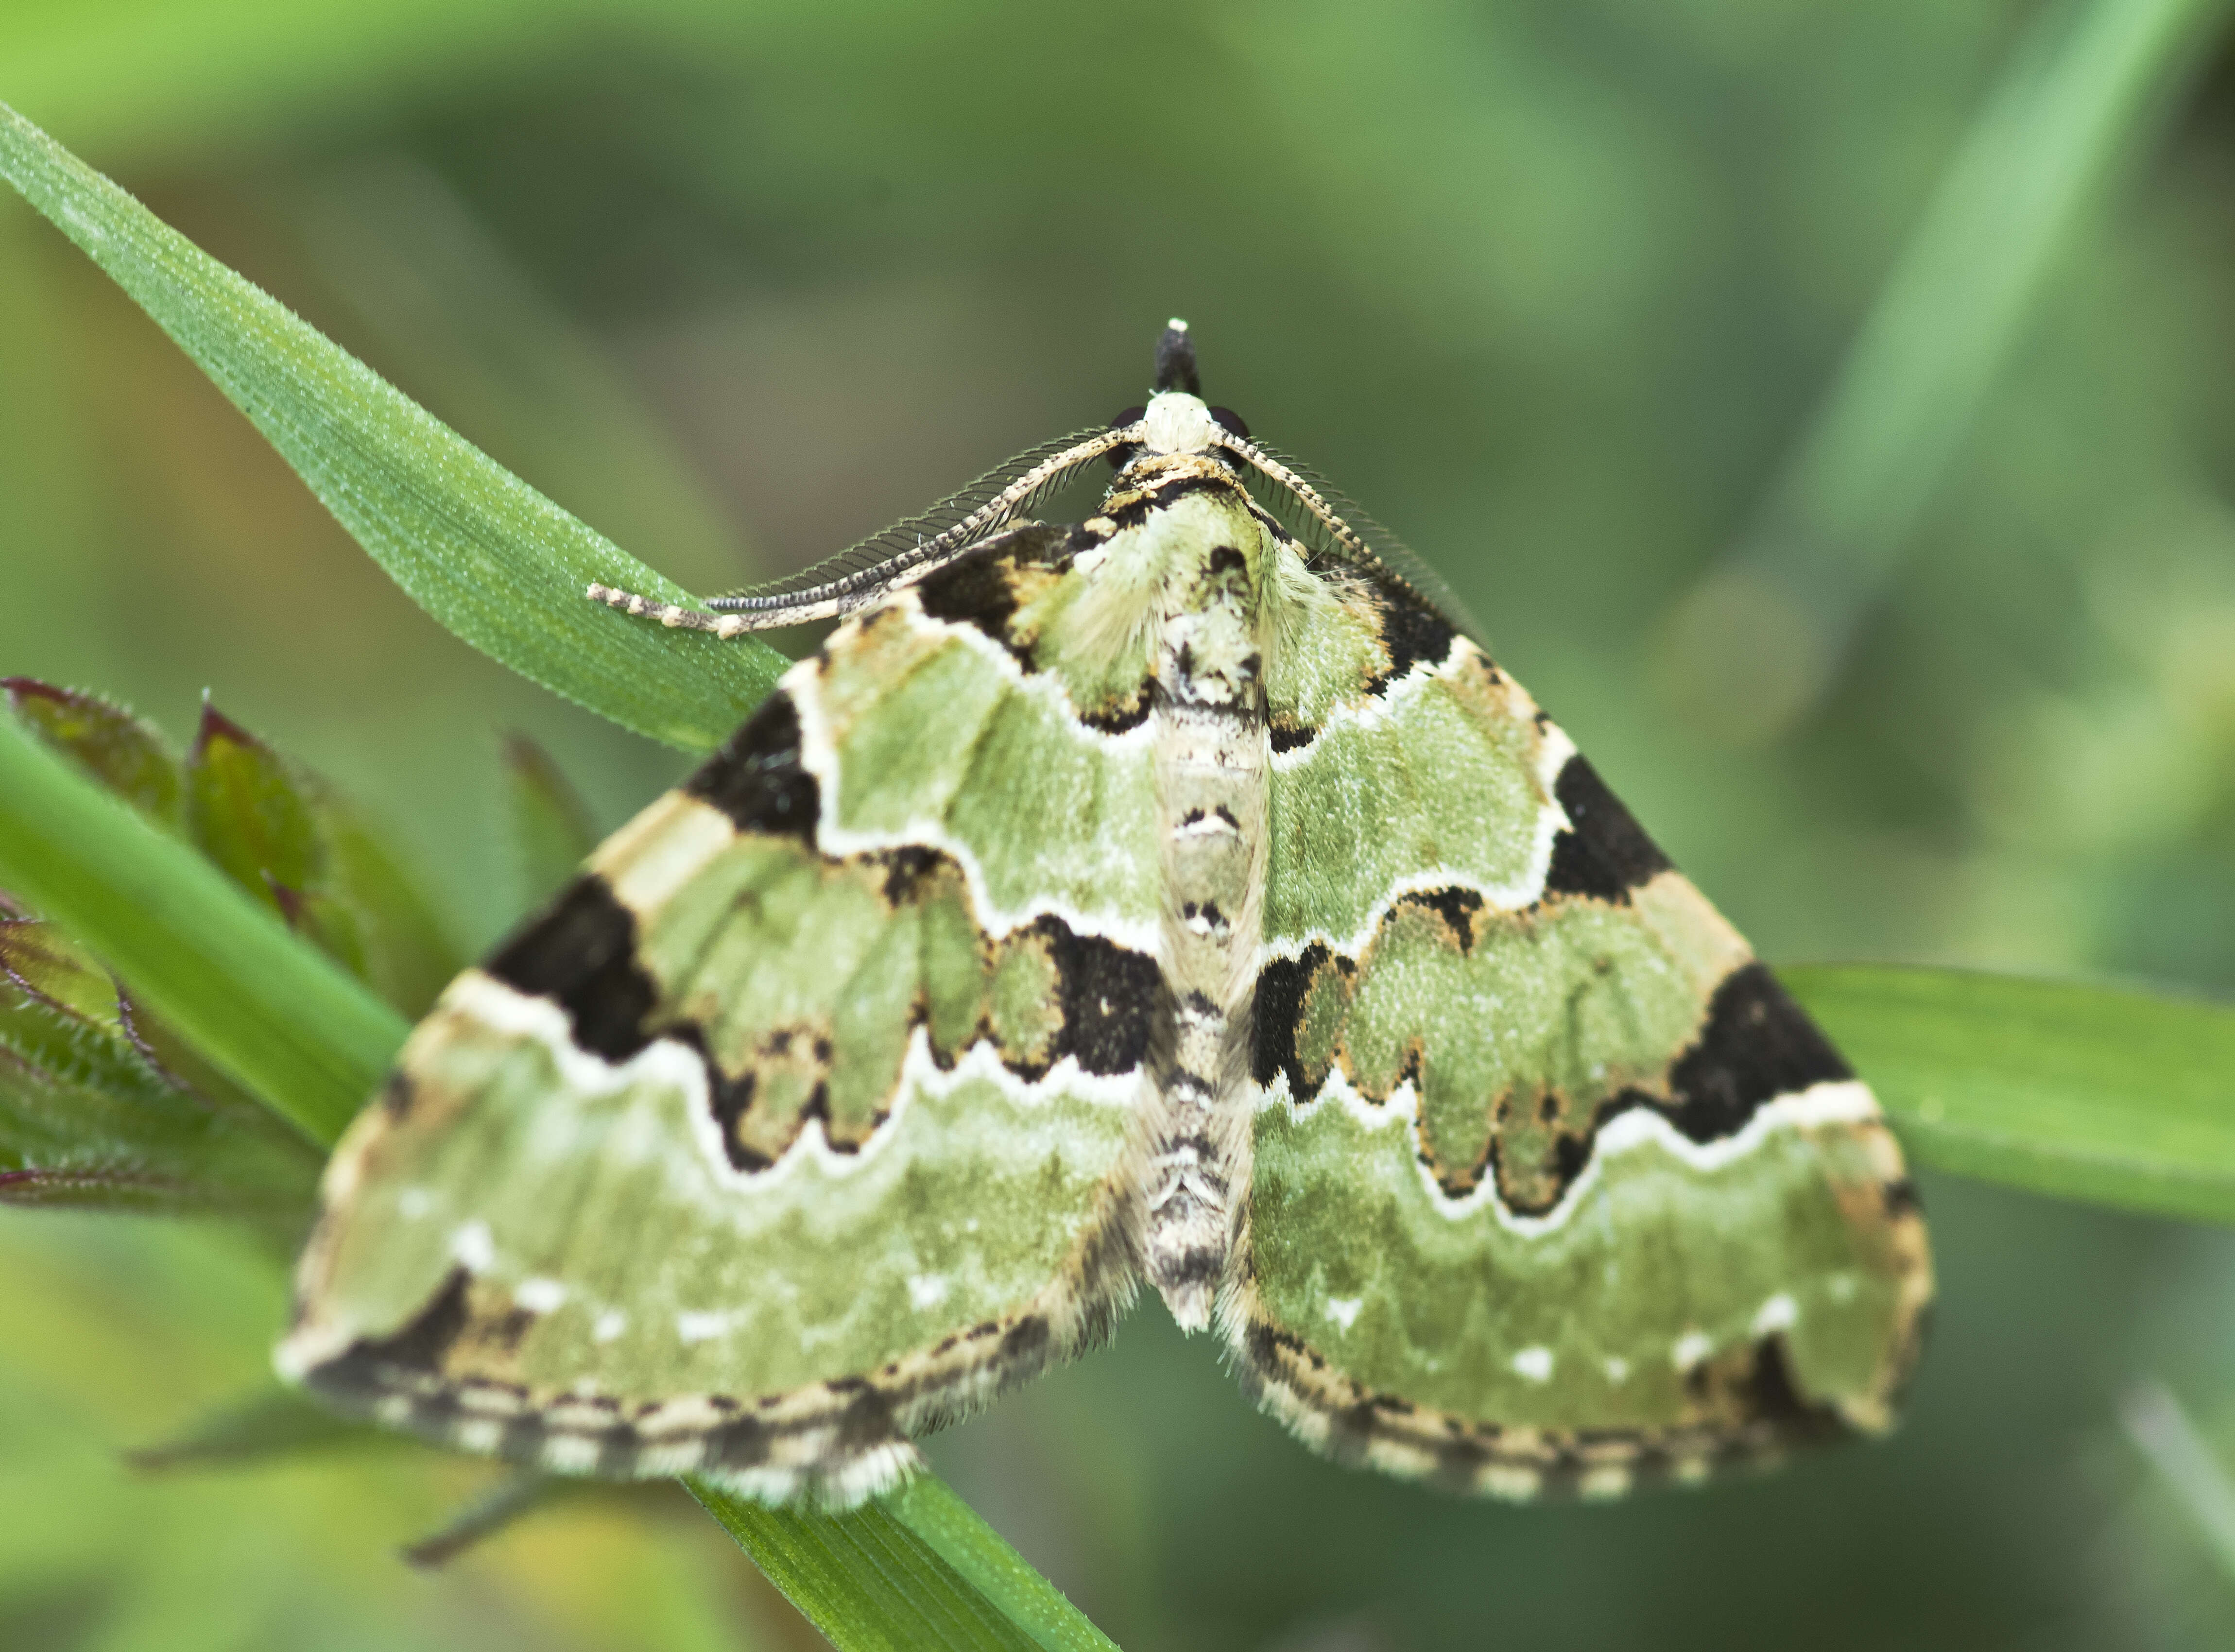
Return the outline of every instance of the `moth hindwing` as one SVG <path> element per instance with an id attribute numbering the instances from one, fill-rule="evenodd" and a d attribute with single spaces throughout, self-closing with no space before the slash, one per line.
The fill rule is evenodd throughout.
<path id="1" fill-rule="evenodd" d="M 1923 1216 L 1871 1093 L 1552 724 L 1332 493 L 1196 397 L 1192 352 L 1177 323 L 1160 347 L 1157 394 L 1111 428 L 1037 453 L 831 575 L 687 612 L 596 587 L 599 600 L 672 623 L 737 631 L 821 612 L 846 617 L 717 755 L 605 844 L 550 907 L 445 993 L 331 1162 L 280 1368 L 338 1403 L 455 1445 L 562 1471 L 625 1477 L 698 1472 L 753 1497 L 845 1505 L 891 1486 L 918 1461 L 910 1439 L 1096 1341 L 1146 1282 L 1186 1328 L 1214 1327 L 1258 1400 L 1325 1453 L 1471 1492 L 1604 1494 L 1891 1423 L 1932 1286 Z M 1036 497 L 1105 456 L 1120 467 L 1098 513 L 1070 528 L 1024 520 Z"/>

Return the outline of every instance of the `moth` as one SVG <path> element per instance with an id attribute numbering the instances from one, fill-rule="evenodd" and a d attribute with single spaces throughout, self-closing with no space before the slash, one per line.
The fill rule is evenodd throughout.
<path id="1" fill-rule="evenodd" d="M 822 618 L 841 623 L 705 765 L 605 842 L 554 902 L 444 993 L 330 1164 L 278 1368 L 337 1405 L 449 1445 L 562 1472 L 623 1478 L 698 1473 L 753 1498 L 843 1508 L 895 1485 L 921 1462 L 913 1439 L 1104 1339 L 1145 1282 L 1185 1329 L 1212 1331 L 1245 1391 L 1318 1452 L 1465 1493 L 1603 1496 L 1778 1456 L 1795 1443 L 1888 1428 L 1917 1354 L 1932 1271 L 1919 1203 L 1870 1091 L 1399 546 L 1340 495 L 1203 401 L 1190 334 L 1175 320 L 1158 343 L 1154 396 L 1111 424 L 1030 452 L 952 501 L 789 586 L 685 610 L 596 586 L 588 595 L 645 620 L 730 635 Z M 1074 526 L 1032 521 L 1035 505 L 1106 460 L 1116 470 L 1098 511 Z"/>

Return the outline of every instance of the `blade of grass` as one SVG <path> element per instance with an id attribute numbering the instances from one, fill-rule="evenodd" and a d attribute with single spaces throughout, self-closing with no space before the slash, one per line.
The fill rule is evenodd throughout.
<path id="1" fill-rule="evenodd" d="M 1886 574 L 1920 508 L 1972 423 L 2023 324 L 2110 175 L 2160 111 L 2168 91 L 2226 13 L 2225 0 L 2088 0 L 2041 8 L 1949 164 L 1784 479 L 1777 511 L 1795 531 L 1782 545 L 1815 586 L 1851 602 Z"/>
<path id="2" fill-rule="evenodd" d="M 0 104 L 0 174 L 102 266 L 247 415 L 324 504 L 414 600 L 456 635 L 528 678 L 634 731 L 689 750 L 716 745 L 764 696 L 789 661 L 762 643 L 665 631 L 587 601 L 584 587 L 593 580 L 681 604 L 690 597 L 503 469 L 269 296 L 197 248 L 7 106 Z"/>
<path id="3" fill-rule="evenodd" d="M 324 172 L 290 203 L 319 276 L 348 304 L 377 344 L 377 353 L 456 429 L 504 432 L 499 458 L 522 475 L 564 478 L 570 496 L 611 513 L 623 539 L 658 547 L 665 567 L 701 588 L 725 588 L 764 575 L 665 425 L 645 403 L 635 383 L 587 328 L 551 301 L 432 167 L 389 154 Z"/>
<path id="4" fill-rule="evenodd" d="M 2229 1578 L 2235 1581 L 2235 1480 L 2175 1394 L 2160 1380 L 2147 1378 L 2133 1385 L 2120 1399 L 2117 1415 L 2129 1439 L 2156 1474 Z"/>
<path id="5" fill-rule="evenodd" d="M 1752 531 L 1685 600 L 1672 639 L 1718 684 L 1741 670 L 1723 715 L 1756 738 L 1767 738 L 1803 715 L 1832 681 L 1856 628 L 1897 572 L 1917 521 L 1976 422 L 2046 290 L 2122 166 L 2135 154 L 2225 20 L 2227 0 L 2076 0 L 2039 7 L 1949 162 Z"/>
<path id="6" fill-rule="evenodd" d="M 2235 1008 L 2127 990 L 1950 970 L 1878 966 L 1816 966 L 1780 968 L 1778 974 L 1874 1085 L 1904 1142 L 1922 1164 L 2043 1193 L 2177 1217 L 2235 1223 Z"/>
<path id="7" fill-rule="evenodd" d="M 803 1518 L 748 1503 L 692 1478 L 685 1485 L 794 1604 L 842 1652 L 957 1652 L 978 1649 L 1032 1652 L 1032 1648 L 1110 1645 L 1087 1626 L 1094 1640 L 1049 1640 L 1028 1632 L 970 1583 L 888 1504 L 875 1502 L 845 1515 Z"/>
<path id="8" fill-rule="evenodd" d="M 67 927 L 85 946 L 118 971 L 141 999 L 220 1068 L 319 1144 L 329 1146 L 372 1092 L 406 1029 L 401 1018 L 322 954 L 305 944 L 193 849 L 72 769 L 10 719 L 0 718 L 0 884 Z"/>
<path id="9" fill-rule="evenodd" d="M 1059 1590 L 1033 1569 L 944 1482 L 928 1474 L 917 1476 L 883 1500 L 883 1505 L 964 1578 L 1001 1607 L 1009 1620 L 1024 1627 L 1046 1652 L 1115 1652 L 1115 1647 Z"/>

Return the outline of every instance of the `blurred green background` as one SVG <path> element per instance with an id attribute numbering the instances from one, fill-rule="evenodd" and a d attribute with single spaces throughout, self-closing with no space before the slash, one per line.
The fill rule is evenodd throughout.
<path id="1" fill-rule="evenodd" d="M 694 590 L 718 590 L 819 559 L 1030 444 L 1139 402 L 1164 317 L 1194 324 L 1209 397 L 1327 473 L 1435 564 L 1660 839 L 1772 959 L 1884 958 L 2130 978 L 2216 993 L 2235 983 L 2235 70 L 2219 6 L 2163 0 L 1692 0 L 1096 7 L 519 0 L 0 0 L 0 95 L 566 506 Z M 2160 1381 L 2219 1447 L 2235 1452 L 2235 1246 L 2225 1234 L 2098 1214 L 1941 1178 L 1927 1183 L 1944 1289 L 1936 1335 L 1904 1432 L 1766 1479 L 1598 1509 L 1467 1506 L 1321 1465 L 1254 1413 L 1151 1302 L 1105 1351 L 934 1443 L 955 1485 L 1128 1648 L 2192 1647 L 2235 1637 L 2235 1568 L 2121 1429 L 2121 1396 Z M 489 1476 L 400 1446 L 219 1476 L 134 1478 L 116 1459 L 256 1383 L 285 1294 L 271 1258 L 228 1232 L 0 1210 L 0 1641 L 13 1648 L 761 1648 L 816 1642 L 678 1491 L 567 1504 L 427 1577 L 392 1558 Z M 541 739 L 613 827 L 683 766 L 473 656 L 396 592 L 201 376 L 53 229 L 0 199 L 0 671 L 102 689 L 188 736 L 200 695 L 341 783 L 396 831 L 470 947 L 516 916 L 495 756 L 507 730 Z"/>

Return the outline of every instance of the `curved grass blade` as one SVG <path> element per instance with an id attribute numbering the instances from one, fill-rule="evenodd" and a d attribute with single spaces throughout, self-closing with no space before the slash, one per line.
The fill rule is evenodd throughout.
<path id="1" fill-rule="evenodd" d="M 599 581 L 680 605 L 692 600 L 481 452 L 269 296 L 197 248 L 14 111 L 0 104 L 0 174 L 95 260 L 251 418 L 324 504 L 415 601 L 455 634 L 523 675 L 634 731 L 688 750 L 716 745 L 762 698 L 789 661 L 760 642 L 665 632 L 586 600 L 586 585 Z"/>
<path id="2" fill-rule="evenodd" d="M 1834 682 L 1857 631 L 1899 572 L 1915 528 L 1989 398 L 2066 258 L 2100 220 L 2101 206 L 2159 128 L 2192 70 L 2208 57 L 2229 22 L 2225 0 L 2080 0 L 2033 9 L 2032 18 L 1945 168 L 1824 397 L 1748 534 L 1686 600 L 1677 641 L 1720 682 L 1729 672 L 1715 658 L 1780 661 L 1779 670 L 1740 678 L 1720 717 L 1764 739 L 1805 716 Z"/>
<path id="3" fill-rule="evenodd" d="M 1025 1628 L 1047 1652 L 1115 1652 L 1115 1647 L 1059 1590 L 1033 1569 L 941 1479 L 922 1473 L 882 1499 L 884 1506 L 970 1583 L 1000 1605 L 1009 1618 Z"/>
<path id="4" fill-rule="evenodd" d="M 695 1478 L 685 1485 L 785 1595 L 842 1652 L 1014 1652 L 1112 1647 L 1111 1643 L 941 1485 L 920 1505 L 976 1575 L 966 1577 L 903 1511 L 915 1507 L 906 1491 L 841 1516 L 804 1516 L 771 1510 L 728 1495 Z M 1016 1576 L 982 1564 L 995 1549 L 1006 1553 Z M 972 1524 L 980 1535 L 974 1541 L 961 1535 Z"/>
<path id="5" fill-rule="evenodd" d="M 2117 988 L 1942 969 L 1873 966 L 1780 967 L 1779 976 L 1871 1082 L 1919 1164 L 2039 1192 L 2177 1217 L 2235 1223 L 2235 1008 Z"/>
<path id="6" fill-rule="evenodd" d="M 2231 1581 L 2235 1581 L 2235 1484 L 2220 1457 L 2172 1390 L 2160 1380 L 2149 1377 L 2133 1385 L 2120 1398 L 2117 1413 L 2121 1427 Z"/>
<path id="7" fill-rule="evenodd" d="M 211 1061 L 314 1141 L 328 1147 L 371 1092 L 406 1030 L 403 1019 L 319 953 L 304 944 L 195 851 L 75 770 L 10 719 L 0 718 L 0 885 L 27 899 L 123 976 L 137 996 Z"/>

